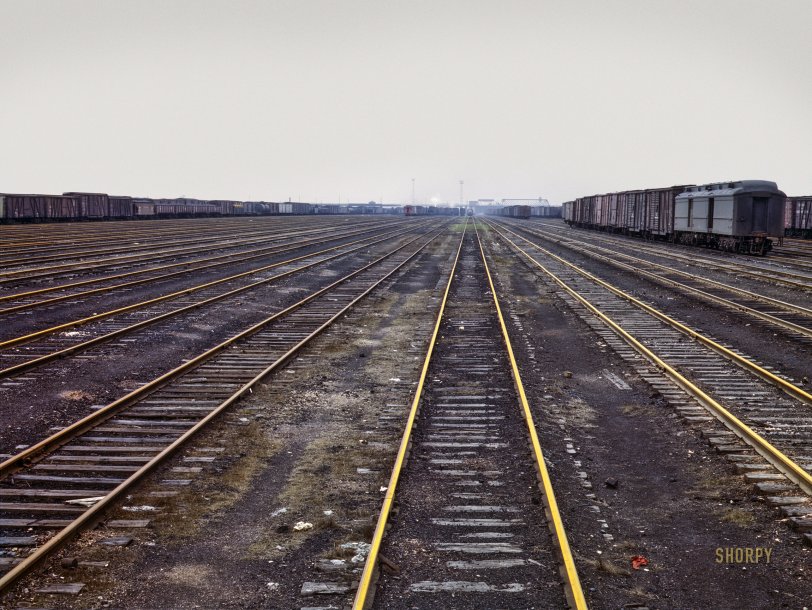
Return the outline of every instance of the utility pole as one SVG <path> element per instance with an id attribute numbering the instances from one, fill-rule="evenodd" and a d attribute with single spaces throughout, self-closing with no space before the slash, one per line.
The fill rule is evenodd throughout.
<path id="1" fill-rule="evenodd" d="M 416 205 L 415 204 L 415 179 L 413 178 L 411 179 L 412 183 L 412 206 Z"/>

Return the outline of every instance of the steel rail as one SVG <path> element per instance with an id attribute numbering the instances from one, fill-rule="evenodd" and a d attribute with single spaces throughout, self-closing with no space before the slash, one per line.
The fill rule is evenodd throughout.
<path id="1" fill-rule="evenodd" d="M 478 231 L 476 221 L 474 226 L 481 255 L 500 325 L 503 338 L 510 362 L 513 379 L 520 399 L 523 414 L 531 441 L 532 450 L 540 479 L 544 499 L 552 532 L 555 537 L 564 568 L 563 573 L 568 601 L 573 609 L 582 610 L 587 608 L 582 588 L 553 489 L 552 482 L 548 472 L 536 430 L 534 421 L 516 360 L 495 287 Z"/>
<path id="2" fill-rule="evenodd" d="M 608 316 L 602 312 L 584 297 L 549 270 L 499 230 L 495 229 L 496 233 L 555 283 L 579 302 L 589 311 L 600 319 L 629 345 L 653 364 L 677 385 L 696 400 L 738 437 L 745 442 L 808 495 L 812 495 L 812 475 L 744 423 L 713 398 L 685 377 L 681 373 L 658 356 Z"/>
<path id="3" fill-rule="evenodd" d="M 411 441 L 411 434 L 416 418 L 431 358 L 439 331 L 451 286 L 463 244 L 468 223 L 468 216 L 465 223 L 438 312 L 422 368 L 397 454 L 371 543 L 370 547 L 353 604 L 353 610 L 364 610 L 371 585 L 377 572 L 377 563 L 381 545 L 394 500 L 396 490 Z"/>
<path id="4" fill-rule="evenodd" d="M 252 244 L 261 243 L 265 240 L 260 238 L 246 242 L 228 240 L 202 246 L 176 248 L 154 251 L 147 254 L 135 254 L 74 262 L 64 264 L 22 269 L 0 273 L 0 284 L 4 284 L 34 280 L 61 274 L 82 271 L 94 271 L 112 267 L 119 267 L 124 263 L 147 263 L 164 258 L 175 257 L 179 255 L 194 254 L 216 250 L 226 250 L 238 248 L 245 243 Z M 327 233 L 333 227 L 327 227 L 322 230 L 295 231 L 276 235 L 276 238 L 294 237 L 305 234 L 320 233 Z M 369 223 L 370 228 L 386 224 L 380 221 L 379 223 Z M 104 252 L 94 256 L 106 257 Z M 124 251 L 132 251 L 132 247 Z M 223 247 L 212 247 L 221 245 Z"/>
<path id="5" fill-rule="evenodd" d="M 282 356 L 263 370 L 205 416 L 197 423 L 150 460 L 70 524 L 64 528 L 15 567 L 0 578 L 0 593 L 29 572 L 81 532 L 97 524 L 106 512 L 115 502 L 156 468 L 220 414 L 250 391 L 255 385 L 284 363 L 310 341 L 321 333 L 357 303 L 415 257 L 445 230 L 437 233 L 393 269 L 375 282 L 310 334 L 292 347 Z M 231 345 L 239 339 L 256 333 L 269 323 L 284 314 L 300 307 L 318 296 L 388 258 L 424 236 L 421 235 L 339 280 L 283 311 L 276 314 L 194 359 L 198 365 L 204 355 L 207 359 Z M 99 416 L 104 410 L 105 419 L 112 414 L 113 404 L 71 426 L 71 438 L 76 437 L 76 426 L 92 418 L 96 423 L 103 418 Z M 7 464 L 13 460 L 19 461 L 19 456 L 0 464 L 0 477 L 8 476 L 9 468 Z M 190 369 L 191 361 L 174 370 L 185 372 Z M 159 378 L 162 385 L 173 371 Z M 61 442 L 51 441 L 58 447 L 69 439 L 63 438 Z M 46 441 L 67 432 L 67 428 Z M 143 397 L 143 387 L 127 396 L 140 392 Z"/>
<path id="6" fill-rule="evenodd" d="M 87 237 L 94 239 L 105 239 L 122 233 L 150 235 L 171 232 L 178 227 L 191 234 L 197 231 L 203 233 L 211 232 L 213 227 L 227 223 L 237 228 L 251 226 L 252 221 L 263 219 L 282 220 L 291 224 L 298 223 L 306 224 L 308 218 L 323 218 L 325 215 L 285 215 L 253 215 L 195 216 L 172 218 L 162 218 L 158 223 L 154 217 L 135 217 L 124 219 L 112 219 L 87 221 L 80 219 L 61 222 L 23 223 L 0 223 L 0 229 L 9 236 L 8 244 L 15 245 L 26 245 L 29 240 L 36 240 L 35 244 L 48 243 L 53 236 L 57 236 L 55 243 L 67 243 L 82 242 Z M 0 245 L 0 249 L 9 246 L 5 243 Z"/>
<path id="7" fill-rule="evenodd" d="M 302 265 L 296 268 L 250 284 L 246 285 L 189 305 L 152 317 L 57 351 L 42 355 L 32 359 L 0 370 L 0 378 L 8 377 L 26 371 L 53 360 L 69 356 L 87 349 L 93 346 L 116 338 L 173 316 L 180 315 L 201 307 L 220 301 L 300 272 L 350 254 L 408 232 L 403 231 L 387 234 L 381 238 L 372 240 L 368 238 L 333 247 L 313 254 L 291 259 L 281 264 L 285 264 L 306 258 L 316 256 L 361 242 L 365 242 L 347 251 L 338 253 L 323 259 Z"/>
<path id="8" fill-rule="evenodd" d="M 803 270 L 812 270 L 812 262 L 808 262 L 803 259 L 808 258 L 808 255 L 794 253 L 794 251 L 788 251 L 782 248 L 780 251 L 773 250 L 769 260 L 772 262 L 779 262 L 790 267 L 799 268 Z"/>
<path id="9" fill-rule="evenodd" d="M 195 293 L 208 288 L 231 281 L 270 270 L 277 267 L 355 244 L 366 240 L 362 239 L 332 247 L 313 253 L 303 255 L 226 277 L 143 301 L 61 324 L 4 341 L 0 341 L 0 350 L 1 350 L 70 328 L 80 326 L 116 315 L 158 303 Z M 398 231 L 392 231 L 388 236 L 397 235 Z M 409 228 L 400 233 L 408 233 Z"/>
<path id="10" fill-rule="evenodd" d="M 90 264 L 98 261 L 84 260 L 101 256 L 116 259 L 115 254 L 130 254 L 136 248 L 145 254 L 149 252 L 156 254 L 160 253 L 162 248 L 172 248 L 163 251 L 170 253 L 192 251 L 206 251 L 208 246 L 219 244 L 239 244 L 243 239 L 258 243 L 261 237 L 272 233 L 273 226 L 264 231 L 259 230 L 233 235 L 229 235 L 222 232 L 214 232 L 203 235 L 191 233 L 180 235 L 173 233 L 164 233 L 159 237 L 134 237 L 124 234 L 115 239 L 77 245 L 56 246 L 47 249 L 39 248 L 4 254 L 0 253 L 0 262 L 4 267 L 24 265 L 29 268 L 23 271 L 35 271 L 49 266 L 30 268 L 30 265 L 74 259 L 78 259 L 75 264 Z"/>
<path id="11" fill-rule="evenodd" d="M 764 281 L 783 284 L 807 290 L 812 290 L 812 278 L 776 269 L 771 269 L 750 265 L 745 268 L 740 265 L 735 268 L 729 265 L 725 265 L 706 256 L 701 257 L 697 255 L 693 256 L 676 251 L 676 248 L 670 247 L 665 251 L 661 248 L 655 248 L 644 246 L 642 240 L 635 240 L 642 243 L 634 243 L 634 247 L 639 251 L 647 252 L 655 256 L 659 256 L 688 262 L 689 264 L 713 267 L 725 272 L 751 276 Z M 592 237 L 598 241 L 606 241 L 610 243 L 632 245 L 630 241 L 615 237 L 609 237 L 605 234 L 597 234 L 584 229 L 585 236 Z M 561 227 L 538 221 L 539 226 L 558 231 L 567 231 L 566 227 Z M 808 281 L 802 282 L 783 278 L 777 275 L 793 278 L 803 278 Z"/>
<path id="12" fill-rule="evenodd" d="M 103 247 L 110 245 L 116 245 L 116 251 L 124 252 L 136 245 L 148 248 L 166 246 L 167 237 L 173 240 L 172 245 L 178 246 L 225 240 L 238 240 L 260 236 L 284 228 L 268 223 L 263 229 L 261 224 L 241 227 L 212 227 L 207 231 L 196 230 L 180 231 L 176 228 L 159 231 L 140 231 L 136 232 L 122 231 L 112 232 L 101 240 L 83 231 L 67 241 L 54 240 L 47 242 L 40 242 L 38 247 L 16 248 L 10 251 L 0 248 L 0 263 L 7 264 L 18 260 L 26 261 L 23 256 L 37 254 L 36 262 L 45 262 L 69 254 L 80 257 L 86 254 L 95 256 L 97 252 L 104 254 Z M 239 232 L 224 231 L 230 229 L 238 228 L 251 229 Z M 308 226 L 296 224 L 285 228 L 296 229 Z"/>
<path id="13" fill-rule="evenodd" d="M 77 435 L 81 434 L 121 409 L 142 399 L 174 379 L 204 363 L 231 345 L 258 332 L 272 322 L 300 308 L 309 302 L 403 249 L 423 236 L 421 235 L 413 239 L 327 286 L 316 291 L 290 306 L 277 312 L 202 353 L 154 379 L 104 407 L 95 411 L 51 436 L 29 447 L 0 463 L 0 480 L 12 474 L 14 469 L 33 461 L 35 457 L 47 451 L 52 451 Z"/>
<path id="14" fill-rule="evenodd" d="M 606 282 L 538 245 L 509 229 L 505 229 L 510 233 L 541 251 L 547 256 L 574 270 L 583 276 L 664 322 L 675 329 L 700 342 L 714 351 L 722 355 L 741 367 L 780 389 L 794 398 L 808 405 L 812 405 L 812 395 L 792 383 L 760 366 L 674 319 L 636 298 Z M 497 232 L 501 234 L 498 228 L 494 227 Z"/>
<path id="15" fill-rule="evenodd" d="M 193 248 L 198 244 L 226 242 L 232 243 L 241 239 L 258 237 L 264 234 L 272 234 L 273 230 L 289 229 L 293 230 L 305 228 L 301 225 L 275 226 L 269 224 L 266 229 L 230 233 L 226 231 L 240 227 L 223 227 L 216 231 L 212 230 L 204 232 L 174 230 L 139 234 L 122 231 L 116 234 L 116 238 L 107 238 L 103 241 L 93 241 L 90 237 L 80 240 L 73 238 L 63 243 L 55 239 L 27 247 L 4 251 L 0 245 L 0 265 L 26 265 L 53 260 L 72 258 L 80 259 L 85 256 L 96 256 L 107 252 L 103 249 L 109 245 L 120 246 L 122 252 L 140 247 L 144 252 L 153 251 L 161 247 L 173 246 Z M 33 261 L 28 257 L 36 257 Z"/>
<path id="16" fill-rule="evenodd" d="M 354 610 L 363 610 L 371 600 L 370 591 L 377 569 L 377 563 L 388 520 L 396 494 L 397 486 L 411 442 L 411 438 L 430 365 L 468 225 L 467 219 L 440 306 L 416 389 L 390 478 L 366 561 L 353 604 Z M 566 586 L 566 594 L 570 607 L 582 610 L 587 607 L 553 492 L 551 482 L 543 458 L 535 427 L 510 341 L 479 237 L 477 231 L 477 239 L 497 313 L 510 362 L 515 386 L 519 395 L 524 419 L 527 425 L 537 469 L 540 476 L 548 514 L 564 564 L 563 574 Z M 473 223 L 475 232 L 477 223 Z"/>
<path id="17" fill-rule="evenodd" d="M 138 249 L 139 256 L 159 258 L 164 255 L 204 252 L 238 246 L 244 243 L 261 243 L 270 236 L 276 239 L 313 233 L 325 232 L 337 228 L 329 223 L 315 223 L 311 225 L 285 225 L 279 226 L 268 223 L 263 227 L 254 225 L 251 231 L 227 232 L 231 227 L 222 227 L 216 231 L 212 230 L 204 233 L 167 231 L 156 237 L 152 234 L 140 237 L 125 233 L 121 234 L 115 241 L 94 243 L 92 247 L 85 243 L 78 245 L 54 246 L 48 249 L 34 248 L 18 252 L 12 255 L 0 253 L 0 265 L 6 267 L 14 265 L 25 265 L 26 269 L 19 272 L 32 272 L 50 268 L 49 266 L 29 267 L 36 263 L 43 263 L 53 260 L 76 260 L 66 265 L 92 265 L 99 267 L 98 263 L 105 263 L 104 259 L 94 260 L 98 257 L 106 257 L 115 261 L 125 261 L 129 258 L 126 254 Z M 121 247 L 104 249 L 109 242 Z M 367 221 L 368 225 L 383 224 L 382 221 Z M 121 253 L 125 256 L 109 257 L 111 253 Z M 8 272 L 1 273 L 4 277 Z"/>
<path id="18" fill-rule="evenodd" d="M 27 303 L 0 309 L 0 315 L 50 304 L 74 298 L 78 298 L 122 288 L 127 288 L 183 275 L 188 273 L 216 268 L 231 264 L 239 264 L 271 255 L 286 252 L 307 246 L 346 238 L 380 229 L 382 224 L 330 236 L 326 240 L 324 235 L 308 238 L 297 242 L 278 244 L 252 250 L 223 254 L 210 257 L 158 266 L 65 284 L 0 296 L 0 303 L 11 300 L 27 298 L 31 296 L 130 277 L 168 270 L 179 267 L 186 267 L 178 271 L 162 274 L 146 278 L 51 298 L 31 303 Z"/>
<path id="19" fill-rule="evenodd" d="M 563 246 L 571 250 L 575 250 L 592 258 L 645 277 L 655 282 L 692 293 L 705 299 L 748 314 L 783 328 L 812 338 L 812 327 L 805 327 L 719 296 L 711 294 L 697 288 L 614 259 L 610 256 L 616 256 L 684 277 L 763 302 L 786 311 L 812 318 L 812 310 L 713 280 L 668 267 L 664 265 L 615 251 L 593 244 L 586 244 L 570 238 L 550 236 L 523 227 L 520 229 L 534 236 Z M 609 256 L 594 252 L 591 248 L 607 252 Z"/>

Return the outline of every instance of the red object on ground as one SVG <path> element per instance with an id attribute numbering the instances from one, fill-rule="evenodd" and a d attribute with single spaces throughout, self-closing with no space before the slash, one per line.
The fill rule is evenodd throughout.
<path id="1" fill-rule="evenodd" d="M 648 565 L 648 560 L 644 556 L 640 555 L 636 555 L 631 558 L 631 562 L 632 566 L 637 571 L 640 567 Z"/>

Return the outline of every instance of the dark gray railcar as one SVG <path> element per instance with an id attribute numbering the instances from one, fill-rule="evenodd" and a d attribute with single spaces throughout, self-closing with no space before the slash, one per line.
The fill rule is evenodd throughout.
<path id="1" fill-rule="evenodd" d="M 774 182 L 759 180 L 742 180 L 689 187 L 675 198 L 674 240 L 683 243 L 718 248 L 722 250 L 763 255 L 773 247 L 771 237 L 782 237 L 784 232 L 786 196 Z"/>

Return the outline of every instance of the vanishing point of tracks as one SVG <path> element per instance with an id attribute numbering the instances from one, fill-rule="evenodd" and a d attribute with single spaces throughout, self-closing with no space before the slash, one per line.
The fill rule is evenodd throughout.
<path id="1" fill-rule="evenodd" d="M 475 225 L 466 227 L 429 346 L 354 605 L 357 610 L 366 607 L 374 587 L 374 608 L 392 608 L 551 607 L 587 607 L 573 560 L 497 296 Z M 378 559 L 400 572 L 397 580 L 377 571 Z M 399 506 L 391 530 L 386 527 L 395 501 Z"/>
<path id="2" fill-rule="evenodd" d="M 801 384 L 639 300 L 543 248 L 531 222 L 466 222 L 408 413 L 401 414 L 405 428 L 356 597 L 355 608 L 587 607 L 532 418 L 544 411 L 528 403 L 500 304 L 512 295 L 499 295 L 488 265 L 501 258 L 526 265 L 689 421 L 725 426 L 711 440 L 757 487 L 781 505 L 785 516 L 801 531 L 812 532 L 809 503 L 812 492 L 812 398 Z M 312 235 L 314 249 L 245 274 L 246 281 L 267 283 L 346 255 L 354 263 L 343 266 L 342 277 L 310 286 L 305 299 L 279 307 L 269 316 L 73 425 L 0 464 L 0 543 L 17 551 L 2 553 L 2 590 L 84 530 L 102 522 L 119 501 L 187 441 L 362 298 L 417 257 L 446 227 L 410 222 L 352 235 L 347 230 L 340 245 Z M 629 255 L 588 246 L 592 257 L 700 298 L 722 301 L 761 322 L 802 336 L 806 327 L 803 307 L 788 302 L 789 308 L 749 297 L 745 289 L 672 272 L 655 263 L 640 264 Z M 131 332 L 144 325 L 247 290 L 249 286 L 222 283 L 214 293 L 203 287 L 192 302 L 183 294 L 161 302 L 174 304 L 177 309 L 146 312 L 107 332 Z M 156 494 L 171 494 L 211 459 L 198 451 L 159 477 Z M 117 523 L 122 527 L 137 527 L 138 519 Z"/>

